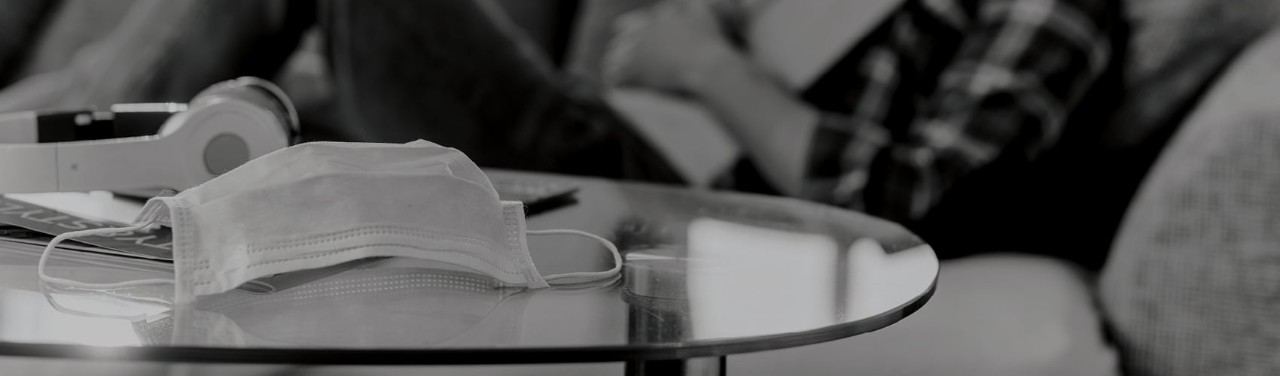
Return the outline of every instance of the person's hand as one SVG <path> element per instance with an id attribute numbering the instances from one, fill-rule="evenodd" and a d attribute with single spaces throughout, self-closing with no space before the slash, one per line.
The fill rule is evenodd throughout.
<path id="1" fill-rule="evenodd" d="M 632 12 L 620 17 L 616 25 L 617 33 L 607 48 L 603 69 L 605 80 L 615 85 L 639 86 L 678 92 L 692 92 L 696 90 L 701 78 L 721 64 L 741 58 L 722 31 L 717 16 L 705 1 L 695 0 L 668 0 L 653 7 Z"/>

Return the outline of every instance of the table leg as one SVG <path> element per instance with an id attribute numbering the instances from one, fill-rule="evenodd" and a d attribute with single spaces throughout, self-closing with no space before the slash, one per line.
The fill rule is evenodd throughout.
<path id="1" fill-rule="evenodd" d="M 726 372 L 726 357 L 719 357 L 695 358 L 678 360 L 640 361 L 626 362 L 626 376 L 666 375 L 679 376 L 724 376 Z"/>

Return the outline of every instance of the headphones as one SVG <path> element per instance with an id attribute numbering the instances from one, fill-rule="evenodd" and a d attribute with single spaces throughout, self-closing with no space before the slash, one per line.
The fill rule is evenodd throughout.
<path id="1" fill-rule="evenodd" d="M 116 104 L 108 110 L 32 111 L 0 115 L 0 193 L 25 193 L 102 190 L 121 192 L 153 192 L 164 189 L 181 190 L 196 186 L 253 159 L 297 142 L 299 131 L 297 111 L 280 88 L 266 80 L 252 77 L 243 77 L 213 85 L 195 96 L 188 104 L 172 103 Z"/>

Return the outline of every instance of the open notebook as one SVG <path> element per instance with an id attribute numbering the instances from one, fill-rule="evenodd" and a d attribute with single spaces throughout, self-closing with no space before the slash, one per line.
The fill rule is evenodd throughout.
<path id="1" fill-rule="evenodd" d="M 902 0 L 739 0 L 736 5 L 744 7 L 749 19 L 743 32 L 751 58 L 774 75 L 785 88 L 798 92 L 809 86 L 900 4 Z M 636 126 L 637 131 L 657 148 L 692 185 L 705 187 L 719 174 L 725 172 L 741 155 L 740 147 L 714 114 L 695 101 L 642 89 L 618 89 L 608 94 L 607 100 Z"/>

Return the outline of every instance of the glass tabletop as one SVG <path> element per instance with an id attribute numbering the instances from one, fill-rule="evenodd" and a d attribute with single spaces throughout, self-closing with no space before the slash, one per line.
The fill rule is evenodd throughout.
<path id="1" fill-rule="evenodd" d="M 372 259 L 280 276 L 264 288 L 250 286 L 176 307 L 141 292 L 130 293 L 133 297 L 42 287 L 34 271 L 40 247 L 0 246 L 0 355 L 243 363 L 350 364 L 476 364 L 585 362 L 676 359 L 707 357 L 804 345 L 847 337 L 885 327 L 919 309 L 933 293 L 939 265 L 931 248 L 901 226 L 854 212 L 798 200 L 493 170 L 493 180 L 551 182 L 578 186 L 573 202 L 529 218 L 529 229 L 579 229 L 612 239 L 624 255 L 623 273 L 617 278 L 588 285 L 532 290 L 504 288 L 496 280 L 460 267 L 411 259 Z M 91 281 L 173 277 L 170 264 L 66 250 L 50 260 L 50 274 Z M 573 237 L 541 236 L 528 238 L 535 264 L 542 274 L 609 269 L 613 260 L 597 243 Z M 159 298 L 172 291 L 151 291 Z"/>

